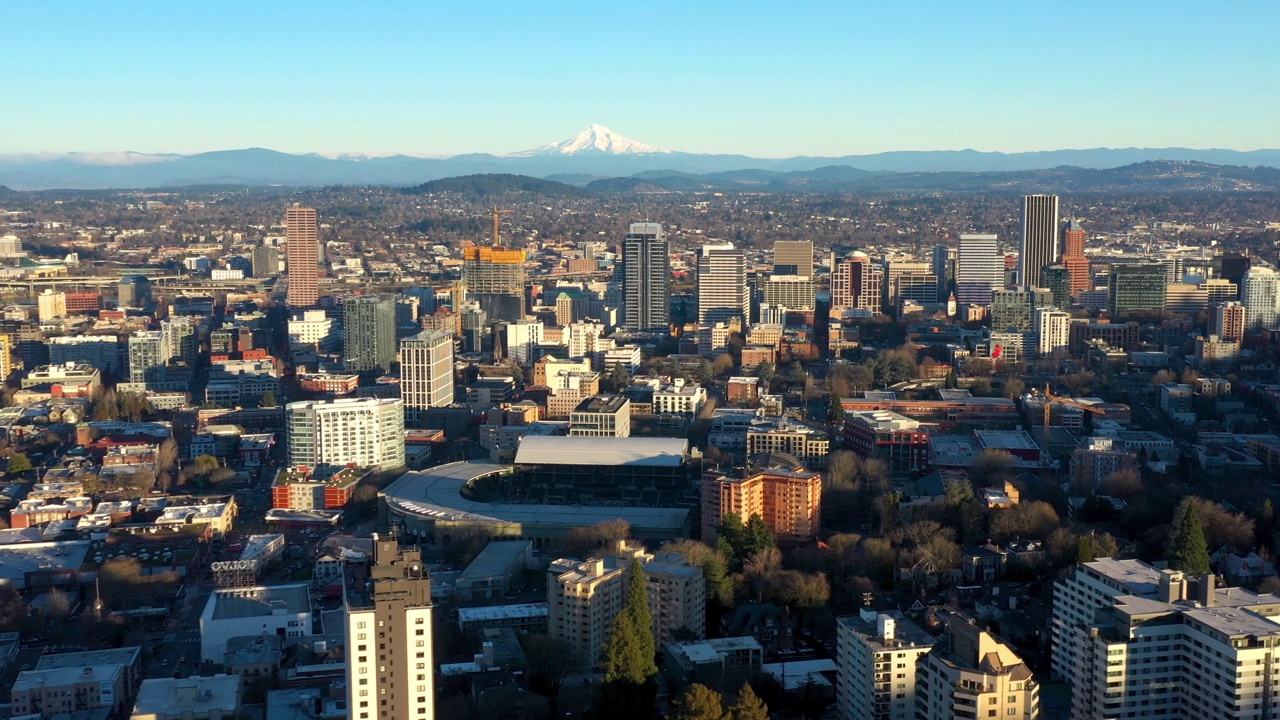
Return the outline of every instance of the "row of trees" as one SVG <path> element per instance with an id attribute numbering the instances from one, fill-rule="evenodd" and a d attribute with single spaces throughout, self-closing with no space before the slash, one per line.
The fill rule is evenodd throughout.
<path id="1" fill-rule="evenodd" d="M 744 684 L 732 705 L 726 708 L 721 694 L 704 685 L 694 683 L 686 688 L 672 703 L 666 720 L 766 720 L 770 717 L 768 709 L 749 684 Z"/>

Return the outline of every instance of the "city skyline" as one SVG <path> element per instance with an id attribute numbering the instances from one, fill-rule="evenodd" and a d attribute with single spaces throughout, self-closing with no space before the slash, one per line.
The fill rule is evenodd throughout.
<path id="1" fill-rule="evenodd" d="M 569 136 L 588 123 L 600 122 L 651 145 L 691 152 L 777 157 L 970 148 L 1008 152 L 1108 146 L 1261 148 L 1275 145 L 1266 120 L 1280 100 L 1254 89 L 1268 85 L 1267 35 L 1278 10 L 1268 7 L 1213 7 L 1183 2 L 1166 4 L 1157 15 L 1135 7 L 1082 3 L 1063 8 L 1053 20 L 1062 41 L 1048 46 L 1029 27 L 1043 21 L 1032 7 L 960 8 L 949 6 L 857 8 L 825 3 L 779 12 L 763 4 L 738 5 L 730 15 L 719 8 L 658 4 L 641 9 L 580 5 L 547 14 L 546 9 L 509 5 L 497 12 L 460 6 L 421 8 L 405 4 L 323 9 L 286 3 L 264 8 L 238 4 L 153 10 L 74 3 L 53 12 L 37 4 L 6 4 L 0 18 L 15 29 L 10 55 L 17 61 L 0 153 L 121 151 L 187 153 L 266 146 L 286 152 L 454 155 L 469 152 L 514 153 Z M 620 31 L 642 33 L 648 48 L 643 60 L 617 51 Z M 310 112 L 281 112 L 285 96 L 311 98 Z M 512 124 L 510 109 L 533 108 Z M 975 42 L 1000 50 L 974 52 Z M 1045 115 L 1046 103 L 1064 110 Z"/>

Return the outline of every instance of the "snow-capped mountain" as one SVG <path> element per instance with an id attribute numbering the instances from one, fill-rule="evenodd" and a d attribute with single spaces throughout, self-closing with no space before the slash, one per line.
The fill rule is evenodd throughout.
<path id="1" fill-rule="evenodd" d="M 646 144 L 624 137 L 599 124 L 593 124 L 570 139 L 545 145 L 536 149 L 515 153 L 509 157 L 525 157 L 591 154 L 622 155 L 637 155 L 661 153 L 669 154 L 671 151 Z"/>

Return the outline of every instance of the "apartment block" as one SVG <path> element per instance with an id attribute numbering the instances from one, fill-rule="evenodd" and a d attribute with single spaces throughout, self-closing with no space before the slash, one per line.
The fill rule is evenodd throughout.
<path id="1" fill-rule="evenodd" d="M 917 662 L 934 647 L 935 639 L 897 611 L 879 613 L 865 609 L 857 616 L 837 618 L 837 660 L 839 668 L 837 684 L 837 704 L 841 720 L 915 720 L 916 713 Z"/>
<path id="2" fill-rule="evenodd" d="M 955 615 L 948 621 L 945 642 L 936 646 L 922 658 L 917 669 L 916 686 L 917 712 L 924 718 L 1013 718 L 1017 720 L 1034 720 L 1040 717 L 1039 686 L 1033 677 L 1031 669 L 1008 645 L 978 627 L 973 621 Z"/>
<path id="3" fill-rule="evenodd" d="M 714 471 L 705 473 L 702 483 L 702 540 L 714 544 L 723 516 L 736 512 L 744 522 L 754 515 L 759 515 L 781 542 L 803 543 L 818 537 L 820 530 L 822 477 L 820 473 L 795 468 L 775 467 L 749 473 L 746 477 L 735 477 L 726 472 Z"/>

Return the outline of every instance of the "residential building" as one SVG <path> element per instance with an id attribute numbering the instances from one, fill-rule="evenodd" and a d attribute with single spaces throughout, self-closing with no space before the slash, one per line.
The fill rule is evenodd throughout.
<path id="1" fill-rule="evenodd" d="M 295 205 L 287 209 L 285 220 L 286 229 L 287 285 L 286 304 L 291 307 L 306 308 L 316 306 L 319 299 L 318 286 L 319 243 L 316 210 Z"/>
<path id="2" fill-rule="evenodd" d="M 548 569 L 548 635 L 565 641 L 583 664 L 593 666 L 600 663 L 607 635 L 617 614 L 622 610 L 626 595 L 626 576 L 632 561 L 613 557 L 595 557 L 582 562 L 569 559 L 553 560 Z"/>
<path id="3" fill-rule="evenodd" d="M 523 319 L 526 313 L 525 288 L 527 279 L 525 267 L 526 255 L 524 249 L 511 249 L 476 246 L 464 249 L 463 278 L 468 297 L 479 302 L 490 321 L 504 321 L 513 322 Z"/>
<path id="4" fill-rule="evenodd" d="M 744 252 L 730 244 L 702 245 L 698 257 L 698 321 L 701 326 L 711 326 L 717 323 L 728 323 L 737 317 L 745 324 L 750 318 L 750 294 L 746 279 L 746 262 Z"/>
<path id="5" fill-rule="evenodd" d="M 534 346 L 542 343 L 545 328 L 542 322 L 522 319 L 505 325 L 505 340 L 506 356 L 515 360 L 519 365 L 526 366 L 532 364 L 534 358 L 532 354 Z"/>
<path id="6" fill-rule="evenodd" d="M 309 584 L 305 583 L 216 589 L 210 594 L 199 620 L 201 660 L 221 664 L 230 638 L 250 635 L 277 634 L 287 639 L 308 637 L 313 634 L 312 610 Z"/>
<path id="7" fill-rule="evenodd" d="M 105 709 L 113 716 L 118 716 L 132 708 L 131 699 L 137 688 L 128 683 L 125 665 L 120 663 L 86 663 L 81 666 L 31 669 L 20 671 L 11 686 L 10 695 L 13 717 L 29 716 L 48 717 Z"/>
<path id="8" fill-rule="evenodd" d="M 1020 287 L 1012 289 L 997 289 L 993 291 L 990 311 L 992 331 L 1033 332 L 1035 313 L 1038 309 L 1056 307 L 1050 290 L 1043 288 Z"/>
<path id="9" fill-rule="evenodd" d="M 917 472 L 928 466 L 929 433 L 921 429 L 919 421 L 888 410 L 871 410 L 867 411 L 845 411 L 842 429 L 846 446 L 864 458 L 876 457 L 885 461 L 891 471 L 896 473 Z"/>
<path id="10" fill-rule="evenodd" d="M 291 348 L 307 347 L 324 351 L 336 350 L 342 339 L 338 332 L 339 325 L 322 310 L 304 310 L 290 318 L 287 325 L 288 340 Z"/>
<path id="11" fill-rule="evenodd" d="M 662 227 L 659 223 L 632 223 L 622 245 L 623 310 L 621 324 L 626 330 L 669 333 L 670 317 L 669 301 L 670 291 L 670 266 L 669 245 L 663 234 Z"/>
<path id="12" fill-rule="evenodd" d="M 1110 290 L 1108 310 L 1112 319 L 1119 318 L 1134 313 L 1157 313 L 1164 310 L 1166 297 L 1165 267 L 1159 264 L 1141 264 L 1137 265 L 1116 265 L 1112 267 L 1109 279 Z"/>
<path id="13" fill-rule="evenodd" d="M 805 467 L 825 468 L 830 446 L 830 440 L 826 432 L 800 422 L 786 418 L 757 418 L 746 431 L 746 452 L 748 456 L 766 454 L 781 453 L 790 455 L 798 459 Z"/>
<path id="14" fill-rule="evenodd" d="M 977 626 L 975 621 L 953 616 L 947 622 L 946 643 L 937 645 L 919 661 L 916 676 L 917 710 L 921 717 L 934 718 L 995 717 L 1034 720 L 1040 717 L 1039 688 L 1030 668 L 1008 645 Z"/>
<path id="15" fill-rule="evenodd" d="M 280 468 L 271 486 L 272 507 L 279 509 L 304 510 L 335 510 L 344 508 L 352 499 L 356 488 L 361 481 L 370 477 L 371 471 L 356 467 L 348 467 L 331 473 L 316 473 L 312 468 L 303 466 Z"/>
<path id="16" fill-rule="evenodd" d="M 618 395 L 597 395 L 583 400 L 569 415 L 569 437 L 616 437 L 621 438 L 630 437 L 630 403 L 626 397 Z"/>
<path id="17" fill-rule="evenodd" d="M 1084 445 L 1072 451 L 1070 462 L 1070 486 L 1074 494 L 1089 495 L 1102 489 L 1104 481 L 1111 474 L 1125 468 L 1137 468 L 1137 455 L 1123 448 L 1107 437 L 1089 437 L 1084 439 Z"/>
<path id="18" fill-rule="evenodd" d="M 820 534 L 822 477 L 820 473 L 792 467 L 777 466 L 745 473 L 745 477 L 736 477 L 729 471 L 707 471 L 702 478 L 702 540 L 714 544 L 724 515 L 736 512 L 744 522 L 758 514 L 782 543 L 803 543 L 816 539 Z"/>
<path id="19" fill-rule="evenodd" d="M 350 720 L 433 720 L 435 702 L 431 584 L 426 567 L 417 548 L 399 548 L 396 539 L 381 538 L 374 534 L 373 559 L 366 583 L 348 587 L 344 595 L 344 608 L 346 612 L 347 707 Z"/>
<path id="20" fill-rule="evenodd" d="M 804 240 L 776 240 L 774 244 L 774 262 L 772 276 L 793 276 L 812 277 L 814 266 L 814 250 L 812 241 Z"/>
<path id="21" fill-rule="evenodd" d="M 991 305 L 992 291 L 1004 286 L 1003 260 L 998 251 L 998 237 L 993 234 L 960 234 L 957 253 L 955 282 L 957 300 L 960 304 L 986 306 Z"/>
<path id="22" fill-rule="evenodd" d="M 428 330 L 400 341 L 400 390 L 406 413 L 406 424 L 411 427 L 422 427 L 425 422 L 426 409 L 450 406 L 455 402 L 454 387 L 454 339 L 451 334 L 438 330 Z"/>
<path id="23" fill-rule="evenodd" d="M 403 466 L 405 461 L 403 403 L 400 399 L 374 398 L 340 399 L 325 402 L 307 401 L 290 403 L 285 408 L 290 464 L 317 469 L 352 465 L 386 470 Z"/>
<path id="24" fill-rule="evenodd" d="M 67 306 L 66 293 L 46 289 L 37 296 L 37 315 L 40 322 L 48 322 L 67 315 Z"/>
<path id="25" fill-rule="evenodd" d="M 841 617 L 837 619 L 837 660 L 839 668 L 837 684 L 837 705 L 841 720 L 914 720 L 916 716 L 917 662 L 934 647 L 935 639 L 897 611 L 879 613 L 865 608 L 858 616 Z M 946 714 L 937 717 L 953 717 Z"/>
<path id="26" fill-rule="evenodd" d="M 1061 264 L 1047 265 L 1042 269 L 1041 278 L 1042 286 L 1050 291 L 1053 307 L 1064 312 L 1070 312 L 1072 301 L 1071 278 L 1069 269 Z"/>
<path id="27" fill-rule="evenodd" d="M 376 376 L 388 373 L 396 356 L 396 345 L 395 298 L 390 295 L 373 294 L 348 297 L 343 301 L 344 363 L 347 372 Z"/>
<path id="28" fill-rule="evenodd" d="M 1039 357 L 1046 358 L 1063 356 L 1068 353 L 1070 344 L 1071 315 L 1067 312 L 1061 311 L 1054 308 L 1037 308 L 1035 312 L 1034 329 L 1037 345 L 1037 353 Z"/>
<path id="29" fill-rule="evenodd" d="M 167 363 L 170 358 L 168 345 L 162 331 L 137 331 L 128 338 L 128 378 L 130 382 L 151 384 L 162 383 L 167 379 Z"/>
<path id="30" fill-rule="evenodd" d="M 646 592 L 655 642 L 659 647 L 674 640 L 677 635 L 691 635 L 698 638 L 704 637 L 706 632 L 706 607 L 707 599 L 705 578 L 701 566 L 693 565 L 683 556 L 673 553 L 665 553 L 656 556 L 643 565 L 646 583 Z"/>
<path id="31" fill-rule="evenodd" d="M 1217 302 L 1210 305 L 1209 310 L 1209 334 L 1218 336 L 1222 341 L 1239 343 L 1242 341 L 1246 325 L 1246 309 L 1240 302 Z"/>
<path id="32" fill-rule="evenodd" d="M 1241 288 L 1241 300 L 1246 310 L 1246 328 L 1252 332 L 1280 326 L 1280 275 L 1274 269 L 1262 266 L 1252 266 L 1244 273 Z"/>
<path id="33" fill-rule="evenodd" d="M 251 272 L 254 278 L 268 278 L 280 274 L 280 258 L 278 249 L 271 246 L 261 245 L 253 248 L 251 252 Z"/>
<path id="34" fill-rule="evenodd" d="M 853 251 L 841 257 L 837 257 L 833 254 L 831 261 L 831 318 L 839 318 L 845 316 L 866 316 L 880 314 L 882 310 L 883 281 L 884 271 L 873 264 L 870 258 L 865 252 Z"/>
<path id="35" fill-rule="evenodd" d="M 1029 195 L 1023 197 L 1020 220 L 1020 240 L 1017 281 L 1021 285 L 1033 288 L 1045 287 L 1041 280 L 1043 267 L 1059 260 L 1059 197 L 1055 195 Z"/>
<path id="36" fill-rule="evenodd" d="M 678 378 L 669 383 L 662 383 L 655 388 L 653 394 L 653 414 L 676 414 L 692 416 L 697 414 L 707 400 L 707 391 L 699 384 L 686 382 L 682 379 Z"/>
<path id="37" fill-rule="evenodd" d="M 710 639 L 693 642 L 662 644 L 661 649 L 663 659 L 661 666 L 667 684 L 674 694 L 695 683 L 706 686 L 727 697 L 732 697 L 746 684 L 758 677 L 761 673 L 764 649 L 755 638 L 738 636 Z"/>

